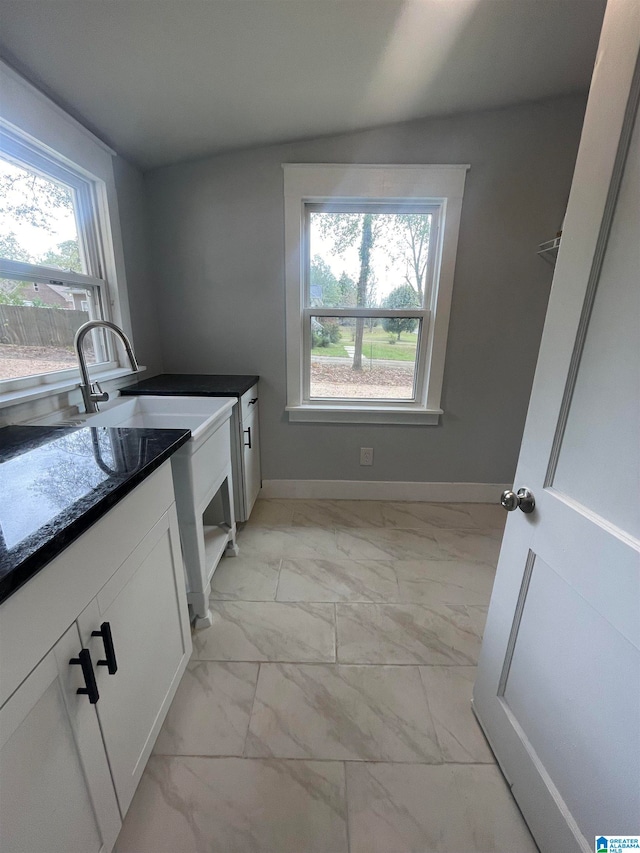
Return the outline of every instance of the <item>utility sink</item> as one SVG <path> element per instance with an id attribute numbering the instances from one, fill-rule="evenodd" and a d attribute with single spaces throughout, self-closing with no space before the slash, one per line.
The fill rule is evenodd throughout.
<path id="1" fill-rule="evenodd" d="M 238 402 L 235 397 L 138 396 L 117 399 L 101 404 L 102 408 L 98 413 L 85 416 L 81 425 L 88 427 L 117 427 L 163 429 L 189 429 L 192 437 L 171 458 L 177 513 L 186 571 L 187 598 L 195 628 L 204 628 L 212 624 L 209 600 L 211 578 L 222 556 L 237 556 L 235 515 L 233 505 L 233 487 L 231 461 L 230 421 L 232 408 Z"/>
<path id="2" fill-rule="evenodd" d="M 216 397 L 158 396 L 118 397 L 100 404 L 102 408 L 98 413 L 81 414 L 68 421 L 45 421 L 51 424 L 97 428 L 189 429 L 192 437 L 171 456 L 171 464 L 187 585 L 187 599 L 196 629 L 212 625 L 209 601 L 212 576 L 222 556 L 236 556 L 238 552 L 233 495 L 230 422 L 233 406 L 238 402 L 236 397 Z"/>
<path id="3" fill-rule="evenodd" d="M 100 426 L 111 427 L 137 427 L 157 429 L 190 429 L 192 435 L 190 451 L 191 453 L 229 417 L 233 405 L 237 402 L 236 398 L 218 397 L 220 398 L 177 396 L 139 396 L 128 398 L 117 398 L 102 404 L 101 410 L 95 414 L 86 415 L 82 420 L 83 425 L 94 427 Z"/>

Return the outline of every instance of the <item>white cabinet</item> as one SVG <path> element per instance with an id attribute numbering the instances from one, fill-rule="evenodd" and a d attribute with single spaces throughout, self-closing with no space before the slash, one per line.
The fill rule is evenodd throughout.
<path id="1" fill-rule="evenodd" d="M 126 813 L 189 657 L 191 648 L 188 620 L 183 608 L 184 582 L 181 565 L 179 537 L 175 516 L 167 513 L 154 527 L 77 620 L 83 645 L 91 653 L 100 699 L 95 706 L 121 811 Z M 99 661 L 108 659 L 105 638 L 98 634 L 105 622 L 111 635 L 117 672 L 111 674 L 107 665 L 96 665 Z"/>
<path id="2" fill-rule="evenodd" d="M 6 853 L 107 853 L 114 845 L 121 823 L 97 716 L 86 695 L 80 695 L 75 691 L 84 687 L 81 667 L 68 665 L 70 660 L 76 658 L 82 646 L 77 626 L 73 624 L 0 710 L 0 849 Z"/>
<path id="3" fill-rule="evenodd" d="M 261 487 L 260 441 L 259 426 L 259 405 L 258 386 L 256 382 L 240 399 L 233 411 L 232 422 L 232 456 L 235 510 L 236 521 L 247 521 Z"/>
<path id="4" fill-rule="evenodd" d="M 2 670 L 0 722 L 0 849 L 6 853 L 110 853 L 192 649 L 181 552 L 169 462 L 165 464 L 0 607 L 0 666 Z"/>
<path id="5" fill-rule="evenodd" d="M 258 404 L 254 408 L 248 411 L 247 415 L 243 417 L 243 451 L 244 473 L 245 511 L 247 520 L 261 487 L 260 441 Z"/>

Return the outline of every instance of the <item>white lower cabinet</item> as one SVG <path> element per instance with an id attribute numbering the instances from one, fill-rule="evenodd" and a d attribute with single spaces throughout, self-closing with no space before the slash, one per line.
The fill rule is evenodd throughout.
<path id="1" fill-rule="evenodd" d="M 191 645 L 188 616 L 182 612 L 184 586 L 177 521 L 173 518 L 160 520 L 77 620 L 83 646 L 89 650 L 95 669 L 96 684 L 100 697 L 96 709 L 122 815 L 126 813 L 190 655 Z M 112 673 L 102 661 L 109 662 L 108 641 L 98 633 L 111 634 L 113 646 L 113 661 L 118 669 Z"/>
<path id="2" fill-rule="evenodd" d="M 112 848 L 122 825 L 97 716 L 86 695 L 76 694 L 84 685 L 81 667 L 68 664 L 80 653 L 81 641 L 77 625 L 73 624 L 0 710 L 0 850 L 7 853 L 108 853 Z"/>
<path id="3" fill-rule="evenodd" d="M 248 520 L 261 486 L 261 475 L 258 383 L 242 395 L 232 413 L 232 439 L 231 443 L 234 489 L 235 517 L 236 521 L 244 522 Z"/>
<path id="4" fill-rule="evenodd" d="M 191 653 L 191 638 L 175 505 L 173 501 L 121 564 L 112 568 L 70 626 L 25 677 L 0 710 L 0 850 L 5 853 L 106 853 L 112 850 L 125 815 Z M 87 553 L 87 544 L 101 545 L 118 517 L 109 514 L 85 534 L 67 561 L 60 559 L 60 597 L 65 594 L 64 584 L 83 570 L 76 557 Z M 7 614 L 6 624 L 20 622 L 21 610 L 38 596 L 36 586 L 20 597 L 21 590 L 3 604 L 0 619 Z M 166 500 L 173 500 L 169 467 L 154 484 L 166 490 Z M 134 492 L 127 498 L 130 524 L 140 520 Z M 47 568 L 24 588 L 40 583 L 43 595 L 48 589 Z M 11 652 L 20 655 L 19 644 Z"/>
<path id="5" fill-rule="evenodd" d="M 257 408 L 253 408 L 243 420 L 243 432 L 244 440 L 243 445 L 244 462 L 246 519 L 248 519 L 261 487 L 260 435 L 259 430 L 259 413 Z"/>

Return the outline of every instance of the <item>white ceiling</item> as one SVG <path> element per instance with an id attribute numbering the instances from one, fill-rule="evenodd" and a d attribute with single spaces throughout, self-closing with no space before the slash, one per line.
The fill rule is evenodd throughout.
<path id="1" fill-rule="evenodd" d="M 8 60 L 122 153 L 147 169 L 225 150 L 334 133 L 414 118 L 499 106 L 587 89 L 590 80 L 605 0 L 108 0 L 0 0 L 0 46 Z"/>

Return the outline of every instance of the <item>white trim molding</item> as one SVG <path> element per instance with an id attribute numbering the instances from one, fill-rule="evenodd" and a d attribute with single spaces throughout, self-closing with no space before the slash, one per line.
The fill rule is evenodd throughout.
<path id="1" fill-rule="evenodd" d="M 439 409 L 432 411 L 420 406 L 388 406 L 384 408 L 369 407 L 363 406 L 355 407 L 337 402 L 331 405 L 311 404 L 297 407 L 286 406 L 290 422 L 357 423 L 410 424 L 437 425 L 443 411 Z"/>
<path id="2" fill-rule="evenodd" d="M 291 421 L 378 423 L 410 423 L 437 424 L 442 411 L 440 407 L 446 347 L 463 195 L 468 164 L 422 165 L 349 164 L 282 164 L 284 172 L 287 388 L 287 411 Z M 433 284 L 424 304 L 407 314 L 421 315 L 422 327 L 417 364 L 415 399 L 406 401 L 364 400 L 310 400 L 308 389 L 308 351 L 304 344 L 307 315 L 312 311 L 306 300 L 307 258 L 306 211 L 309 205 L 355 203 L 365 206 L 405 203 L 424 205 L 433 209 L 435 225 L 431 280 Z M 363 309 L 333 309 L 313 308 L 313 314 L 334 316 L 364 314 Z M 387 315 L 389 311 L 367 309 L 367 316 Z"/>
<path id="3" fill-rule="evenodd" d="M 501 493 L 507 488 L 511 488 L 511 484 L 473 483 L 456 483 L 338 480 L 263 480 L 260 498 L 267 499 L 293 499 L 374 500 L 454 503 L 499 503 Z"/>

